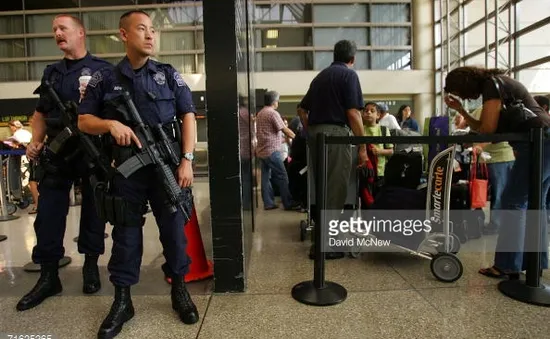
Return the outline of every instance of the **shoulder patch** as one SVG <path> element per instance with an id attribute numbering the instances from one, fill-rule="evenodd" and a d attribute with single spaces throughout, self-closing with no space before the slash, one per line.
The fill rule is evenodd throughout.
<path id="1" fill-rule="evenodd" d="M 174 74 L 174 79 L 176 82 L 178 87 L 183 87 L 185 86 L 185 82 L 181 75 L 180 76 L 179 72 L 175 71 Z"/>
<path id="2" fill-rule="evenodd" d="M 166 83 L 166 77 L 164 73 L 165 72 L 160 71 L 156 73 L 155 74 L 153 77 L 154 80 L 157 84 L 162 86 L 163 85 Z"/>
<path id="3" fill-rule="evenodd" d="M 103 79 L 103 76 L 101 72 L 100 71 L 96 71 L 93 75 L 89 82 L 88 81 L 88 86 L 95 88 Z"/>

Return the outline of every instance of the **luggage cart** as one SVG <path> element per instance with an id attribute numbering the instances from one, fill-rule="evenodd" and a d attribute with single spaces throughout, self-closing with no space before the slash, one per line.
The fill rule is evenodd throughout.
<path id="1" fill-rule="evenodd" d="M 432 220 L 431 212 L 432 200 L 431 192 L 434 180 L 435 170 L 436 165 L 442 166 L 446 167 L 444 184 L 443 213 L 442 231 L 419 233 L 417 237 L 388 239 L 389 237 L 384 234 L 352 234 L 356 237 L 360 237 L 369 238 L 375 240 L 391 240 L 391 246 L 420 257 L 431 260 L 430 267 L 432 274 L 439 280 L 445 282 L 453 282 L 459 279 L 463 273 L 463 266 L 460 260 L 456 255 L 460 249 L 460 240 L 452 231 L 452 224 L 449 219 L 450 209 L 449 205 L 450 197 L 451 182 L 453 170 L 453 162 L 456 150 L 454 145 L 436 155 L 429 166 L 426 206 L 426 220 Z M 358 257 L 360 251 L 355 247 L 350 250 L 350 256 L 354 257 Z"/>
<path id="2" fill-rule="evenodd" d="M 307 174 L 307 215 L 306 219 L 300 222 L 300 239 L 302 242 L 306 239 L 308 232 L 312 231 L 315 225 L 311 213 L 311 206 L 315 204 L 315 191 L 314 180 L 309 169 L 310 163 L 309 151 L 310 152 L 309 146 L 306 146 L 307 162 L 307 166 L 300 172 Z M 351 145 L 352 163 L 349 183 L 348 186 L 346 201 L 345 206 L 352 206 L 355 211 L 359 208 L 359 190 L 357 172 L 356 168 L 358 163 L 358 154 L 356 145 Z"/>

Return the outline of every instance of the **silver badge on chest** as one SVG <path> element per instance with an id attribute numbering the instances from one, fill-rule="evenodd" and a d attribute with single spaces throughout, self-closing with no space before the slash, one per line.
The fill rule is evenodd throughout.
<path id="1" fill-rule="evenodd" d="M 166 82 L 166 78 L 164 72 L 157 72 L 153 77 L 154 81 L 159 85 L 164 85 Z"/>
<path id="2" fill-rule="evenodd" d="M 91 76 L 92 74 L 92 72 L 90 68 L 84 67 L 86 68 L 83 68 L 81 72 L 81 76 Z"/>

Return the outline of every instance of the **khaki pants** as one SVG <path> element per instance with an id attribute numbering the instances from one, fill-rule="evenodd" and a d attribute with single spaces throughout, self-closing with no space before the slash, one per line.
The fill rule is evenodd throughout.
<path id="1" fill-rule="evenodd" d="M 343 144 L 341 145 L 327 145 L 327 164 L 326 168 L 327 174 L 327 210 L 343 210 L 346 200 L 350 177 L 352 162 L 352 149 L 350 144 Z M 323 125 L 309 126 L 308 131 L 309 137 L 308 139 L 312 179 L 312 183 L 315 187 L 317 173 L 318 175 L 317 162 L 317 156 L 316 152 L 317 148 L 317 133 L 323 133 L 329 136 L 350 136 L 351 132 L 349 128 L 336 125 L 321 124 Z M 316 206 L 320 203 L 316 201 Z"/>

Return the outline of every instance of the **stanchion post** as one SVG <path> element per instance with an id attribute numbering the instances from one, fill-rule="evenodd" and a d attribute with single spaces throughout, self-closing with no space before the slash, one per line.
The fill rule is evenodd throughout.
<path id="1" fill-rule="evenodd" d="M 507 280 L 499 283 L 498 288 L 501 292 L 509 297 L 522 302 L 540 306 L 550 307 L 550 289 L 540 282 L 541 256 L 541 222 L 547 222 L 541 218 L 542 204 L 542 181 L 544 150 L 544 133 L 542 128 L 531 129 L 530 147 L 531 153 L 531 179 L 529 189 L 529 204 L 525 232 L 525 243 L 524 250 L 526 253 L 527 266 L 526 275 L 526 280 Z"/>
<path id="2" fill-rule="evenodd" d="M 342 286 L 330 281 L 325 281 L 325 256 L 322 249 L 324 238 L 324 217 L 326 213 L 327 179 L 327 155 L 326 136 L 323 132 L 316 135 L 317 146 L 315 150 L 317 159 L 314 173 L 315 177 L 316 187 L 317 222 L 314 228 L 314 237 L 315 241 L 314 246 L 315 257 L 314 264 L 314 279 L 309 281 L 302 282 L 294 286 L 292 290 L 292 297 L 296 300 L 304 304 L 315 306 L 327 306 L 339 304 L 347 298 L 347 290 Z"/>

